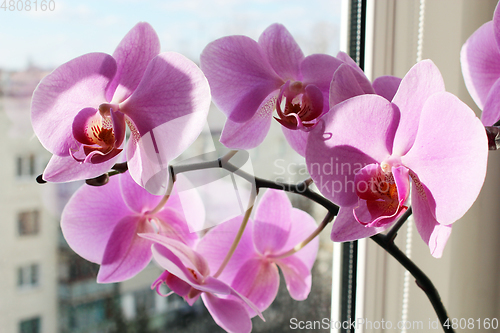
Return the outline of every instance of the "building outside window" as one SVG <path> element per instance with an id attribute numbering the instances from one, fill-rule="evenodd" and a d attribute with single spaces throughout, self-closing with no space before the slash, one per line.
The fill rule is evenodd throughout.
<path id="1" fill-rule="evenodd" d="M 30 265 L 23 266 L 18 268 L 18 288 L 28 288 L 35 287 L 39 286 L 40 274 L 39 264 L 28 264 Z"/>
<path id="2" fill-rule="evenodd" d="M 39 317 L 29 318 L 31 319 L 22 320 L 19 324 L 19 333 L 40 333 L 41 331 L 41 318 Z"/>
<path id="3" fill-rule="evenodd" d="M 39 233 L 40 229 L 40 213 L 38 209 L 32 209 L 34 210 L 24 211 L 18 213 L 18 234 L 21 236 L 35 235 Z"/>

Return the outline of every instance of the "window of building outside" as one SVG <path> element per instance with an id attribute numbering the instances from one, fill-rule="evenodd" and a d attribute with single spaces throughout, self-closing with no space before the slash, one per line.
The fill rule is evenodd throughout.
<path id="1" fill-rule="evenodd" d="M 39 264 L 30 264 L 23 266 L 19 267 L 17 271 L 18 281 L 18 287 L 21 289 L 26 289 L 35 287 L 39 287 L 40 273 Z"/>
<path id="2" fill-rule="evenodd" d="M 41 319 L 40 317 L 36 317 L 34 318 L 26 319 L 21 321 L 19 324 L 19 328 L 18 332 L 21 333 L 41 333 Z"/>
<path id="3" fill-rule="evenodd" d="M 245 35 L 255 40 L 272 23 L 281 23 L 290 31 L 306 56 L 315 53 L 324 53 L 335 56 L 339 50 L 341 17 L 341 0 L 281 1 L 242 0 L 134 1 L 88 1 L 80 3 L 64 0 L 55 0 L 55 10 L 3 10 L 0 28 L 14 32 L 0 35 L 0 43 L 5 51 L 0 53 L 0 130 L 3 174 L 12 176 L 1 179 L 0 208 L 2 212 L 2 224 L 12 229 L 0 233 L 0 253 L 16 253 L 0 257 L 0 284 L 2 289 L 0 323 L 3 332 L 125 332 L 222 332 L 200 301 L 191 306 L 178 296 L 160 297 L 149 287 L 162 271 L 153 263 L 133 279 L 117 284 L 96 284 L 96 277 L 99 266 L 81 258 L 71 250 L 62 236 L 59 225 L 62 209 L 72 194 L 83 182 L 38 185 L 34 179 L 41 173 L 51 156 L 38 142 L 31 127 L 30 116 L 31 94 L 40 80 L 58 66 L 81 55 L 91 52 L 112 53 L 122 38 L 139 21 L 149 22 L 160 38 L 161 50 L 179 52 L 198 64 L 200 54 L 205 46 L 213 40 L 230 35 Z M 320 248 L 312 273 L 312 290 L 307 300 L 299 302 L 291 299 L 281 276 L 279 293 L 275 301 L 264 313 L 267 322 L 253 318 L 253 332 L 288 331 L 291 318 L 319 320 L 331 317 L 332 245 L 327 230 L 321 236 Z M 293 183 L 303 181 L 307 176 L 304 159 L 296 154 L 284 138 L 279 124 L 274 123 L 266 140 L 259 148 L 250 150 L 249 155 L 256 175 L 273 180 Z M 226 118 L 213 104 L 210 109 L 207 130 L 179 160 L 211 152 L 221 155 L 226 151 L 218 141 Z M 221 217 L 216 214 L 230 208 L 211 191 L 204 199 L 213 221 Z M 299 196 L 290 196 L 293 205 L 309 212 L 319 222 L 325 213 L 321 208 Z M 37 293 L 17 293 L 19 289 L 35 287 Z"/>
<path id="4" fill-rule="evenodd" d="M 32 209 L 34 210 L 24 211 L 18 213 L 18 232 L 20 236 L 35 235 L 39 233 L 40 229 L 40 213 L 38 209 Z"/>

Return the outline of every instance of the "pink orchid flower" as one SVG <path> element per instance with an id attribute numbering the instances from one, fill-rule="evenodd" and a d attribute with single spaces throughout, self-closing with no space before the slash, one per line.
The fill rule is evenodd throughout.
<path id="1" fill-rule="evenodd" d="M 78 254 L 85 259 L 100 265 L 97 281 L 101 283 L 119 282 L 131 278 L 141 271 L 151 260 L 151 242 L 138 236 L 138 233 L 146 233 L 155 232 L 190 245 L 194 244 L 198 237 L 195 233 L 190 233 L 183 211 L 179 195 L 174 191 L 164 206 L 155 211 L 162 197 L 151 194 L 134 182 L 128 172 L 121 175 L 112 176 L 107 184 L 99 187 L 84 185 L 73 195 L 64 209 L 61 218 L 61 226 L 63 234 L 70 247 Z M 194 216 L 189 219 L 198 220 L 204 220 L 204 209 L 200 199 L 194 196 L 191 201 Z"/>
<path id="2" fill-rule="evenodd" d="M 309 172 L 321 192 L 341 208 L 332 228 L 332 241 L 347 241 L 368 237 L 381 232 L 387 228 L 407 209 L 410 185 L 412 189 L 411 204 L 417 229 L 423 239 L 428 245 L 433 256 L 440 257 L 451 231 L 452 223 L 459 219 L 471 206 L 479 193 L 485 178 L 488 147 L 484 127 L 471 109 L 450 93 L 445 92 L 442 77 L 436 66 L 428 59 L 415 65 L 404 77 L 391 103 L 378 95 L 367 95 L 357 96 L 335 106 L 323 119 L 323 123 L 310 133 L 306 153 L 306 161 Z"/>
<path id="3" fill-rule="evenodd" d="M 193 305 L 196 300 L 201 296 L 205 305 L 217 324 L 229 332 L 246 333 L 251 331 L 252 327 L 251 318 L 246 307 L 253 309 L 260 317 L 264 319 L 258 309 L 246 298 L 222 281 L 211 276 L 209 265 L 203 256 L 186 245 L 176 240 L 157 234 L 142 234 L 143 239 L 153 243 L 152 250 L 154 260 L 165 270 L 151 286 L 161 295 L 167 296 L 174 292 L 184 298 L 189 305 Z M 173 291 L 166 295 L 162 294 L 160 287 L 164 283 Z"/>
<path id="4" fill-rule="evenodd" d="M 74 59 L 60 66 L 42 80 L 34 92 L 31 109 L 33 128 L 43 146 L 54 155 L 43 174 L 43 178 L 48 181 L 62 182 L 95 177 L 107 171 L 117 160 L 124 147 L 126 124 L 132 133 L 127 148 L 127 158 L 130 172 L 135 181 L 153 193 L 160 193 L 164 190 L 168 175 L 166 164 L 187 148 L 198 136 L 205 122 L 210 102 L 210 94 L 207 81 L 200 69 L 192 62 L 180 54 L 169 52 L 159 54 L 160 48 L 159 39 L 152 27 L 146 23 L 138 23 L 123 39 L 112 56 L 102 53 L 89 53 Z"/>
<path id="5" fill-rule="evenodd" d="M 210 43 L 203 51 L 201 57 L 201 67 L 208 79 L 212 90 L 214 102 L 228 117 L 220 139 L 225 146 L 235 149 L 249 149 L 258 146 L 264 139 L 270 128 L 273 111 L 277 111 L 276 119 L 282 126 L 283 133 L 293 149 L 304 156 L 307 134 L 330 108 L 332 104 L 362 93 L 379 93 L 392 99 L 400 80 L 393 77 L 383 77 L 374 82 L 373 87 L 363 72 L 347 54 L 340 52 L 336 58 L 325 54 L 316 54 L 305 57 L 298 45 L 286 28 L 279 24 L 273 24 L 264 31 L 257 42 L 245 36 L 228 36 Z M 333 93 L 334 99 L 330 98 L 330 107 L 328 99 Z M 332 76 L 335 82 L 331 88 Z M 334 72 L 340 71 L 334 78 Z"/>
<path id="6" fill-rule="evenodd" d="M 328 92 L 334 71 L 343 63 L 340 59 L 323 54 L 316 54 L 305 57 L 299 46 L 285 27 L 279 24 L 273 24 L 264 31 L 257 42 L 247 36 L 230 36 L 219 39 L 209 44 L 201 54 L 200 65 L 210 84 L 214 102 L 228 117 L 220 141 L 229 148 L 248 149 L 258 146 L 264 139 L 270 127 L 273 110 L 277 109 L 277 121 L 283 125 L 283 131 L 288 141 L 297 152 L 304 154 L 306 132 L 314 126 L 321 115 L 328 110 Z"/>
<path id="7" fill-rule="evenodd" d="M 303 211 L 292 207 L 285 192 L 269 189 L 262 197 L 256 210 L 255 219 L 250 221 L 246 228 L 235 252 L 219 277 L 219 279 L 229 284 L 256 305 L 260 311 L 264 311 L 273 301 L 278 293 L 279 279 L 278 266 L 284 275 L 287 287 L 291 297 L 297 300 L 303 300 L 307 298 L 311 288 L 311 270 L 317 255 L 319 241 L 317 237 L 299 251 L 283 258 L 279 256 L 292 249 L 301 242 L 316 229 L 316 224 L 313 218 Z M 206 257 L 211 271 L 218 269 L 223 261 L 237 233 L 243 217 L 238 217 L 219 225 L 208 232 L 197 245 L 196 249 Z"/>
<path id="8" fill-rule="evenodd" d="M 472 34 L 463 46 L 461 52 L 461 63 L 464 80 L 467 88 L 471 96 L 475 102 L 482 111 L 481 119 L 484 125 L 490 126 L 500 120 L 500 7 L 497 3 L 497 5 L 492 20 L 484 24 Z"/>

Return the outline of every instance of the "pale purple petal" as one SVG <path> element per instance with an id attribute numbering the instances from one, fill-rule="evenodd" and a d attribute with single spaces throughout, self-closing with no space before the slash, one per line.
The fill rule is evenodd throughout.
<path id="1" fill-rule="evenodd" d="M 202 294 L 202 298 L 207 309 L 217 324 L 228 332 L 243 333 L 249 333 L 252 329 L 252 323 L 249 315 L 244 305 L 244 303 L 236 298 L 223 299 L 209 293 Z"/>
<path id="2" fill-rule="evenodd" d="M 359 223 L 355 218 L 353 212 L 354 206 L 346 206 L 340 208 L 340 210 L 332 225 L 331 239 L 335 242 L 342 242 L 351 241 L 373 236 L 385 230 L 392 225 L 392 222 L 381 227 L 367 227 Z M 367 220 L 371 218 L 371 216 L 367 209 L 359 210 L 357 210 L 358 218 L 363 220 Z"/>
<path id="3" fill-rule="evenodd" d="M 107 92 L 107 100 L 116 103 L 120 103 L 130 96 L 137 87 L 149 63 L 160 51 L 160 43 L 157 35 L 152 27 L 147 22 L 140 22 L 133 27 L 122 40 L 113 53 L 113 57 L 117 63 L 117 73 Z"/>
<path id="4" fill-rule="evenodd" d="M 275 72 L 264 55 L 258 43 L 250 38 L 243 36 L 229 36 L 217 40 L 207 45 L 200 56 L 201 67 L 208 79 L 213 96 L 214 103 L 234 122 L 244 122 L 252 118 L 265 98 L 272 92 L 279 88 L 284 82 Z"/>
<path id="5" fill-rule="evenodd" d="M 271 124 L 273 111 L 276 104 L 276 100 L 279 90 L 275 90 L 266 97 L 258 108 L 258 110 L 248 121 L 241 123 L 227 119 L 221 134 L 220 142 L 230 149 L 251 149 L 257 147 L 265 138 L 270 128 Z"/>
<path id="6" fill-rule="evenodd" d="M 412 67 L 402 80 L 398 90 L 392 101 L 393 103 L 397 105 L 401 113 L 401 118 L 399 126 L 394 139 L 394 149 L 393 154 L 401 156 L 407 153 L 412 146 L 414 142 L 419 122 L 421 111 L 426 100 L 433 94 L 445 91 L 444 82 L 439 70 L 431 60 L 423 60 Z"/>
<path id="7" fill-rule="evenodd" d="M 497 5 L 495 9 L 493 17 L 494 33 L 496 43 L 497 47 L 500 47 L 500 7 L 497 2 Z"/>
<path id="8" fill-rule="evenodd" d="M 260 36 L 258 43 L 262 50 L 264 55 L 274 70 L 284 81 L 291 80 L 300 80 L 300 72 L 299 68 L 300 62 L 305 58 L 300 48 L 292 36 L 284 26 L 276 23 L 268 27 Z"/>
<path id="9" fill-rule="evenodd" d="M 284 252 L 290 250 L 303 241 L 308 237 L 316 230 L 317 226 L 314 218 L 307 213 L 299 209 L 292 208 L 291 219 L 292 226 L 286 243 L 281 250 Z M 315 261 L 319 246 L 319 237 L 316 237 L 309 242 L 306 246 L 294 254 L 293 256 L 300 259 L 310 271 Z"/>
<path id="10" fill-rule="evenodd" d="M 354 74 L 359 84 L 363 90 L 366 94 L 373 94 L 374 92 L 371 82 L 368 79 L 363 71 L 349 55 L 343 52 L 339 52 L 337 55 L 337 58 L 342 61 L 353 69 L 354 69 Z"/>
<path id="11" fill-rule="evenodd" d="M 354 74 L 354 70 L 346 64 L 342 64 L 335 72 L 332 79 L 329 92 L 329 103 L 330 107 L 331 107 L 352 97 L 364 94 L 363 90 L 359 84 Z"/>
<path id="12" fill-rule="evenodd" d="M 368 94 L 352 98 L 336 105 L 309 134 L 306 151 L 306 161 L 308 170 L 320 192 L 335 203 L 344 206 L 352 206 L 357 204 L 358 198 L 355 190 L 354 179 L 355 173 L 360 170 L 367 164 L 380 163 L 391 155 L 393 139 L 399 120 L 399 112 L 397 107 L 378 95 Z M 356 122 L 351 119 L 356 114 Z"/>
<path id="13" fill-rule="evenodd" d="M 429 190 L 433 198 L 433 202 L 429 202 L 431 211 L 439 223 L 447 225 L 454 222 L 465 214 L 477 197 L 485 178 L 488 150 L 487 139 L 484 128 L 480 121 L 469 107 L 452 94 L 445 92 L 434 95 L 429 98 L 423 107 L 419 126 L 416 134 L 415 143 L 407 155 L 402 157 L 402 163 L 416 174 L 420 180 Z"/>
<path id="14" fill-rule="evenodd" d="M 285 258 L 277 260 L 276 263 L 279 267 L 283 273 L 288 290 L 292 298 L 299 301 L 304 300 L 307 298 L 311 289 L 311 285 L 312 281 L 310 269 L 298 258 L 294 256 L 290 256 Z"/>
<path id="15" fill-rule="evenodd" d="M 172 209 L 168 207 L 168 201 L 166 206 L 162 210 L 155 214 L 159 228 L 159 234 L 172 238 L 184 243 L 189 246 L 192 246 L 198 239 L 198 235 L 194 232 L 190 232 L 186 220 L 182 214 L 182 211 L 177 211 Z"/>
<path id="16" fill-rule="evenodd" d="M 444 248 L 451 233 L 452 226 L 439 224 L 436 220 L 430 209 L 424 188 L 415 182 L 412 185 L 412 209 L 415 221 L 415 224 L 418 231 L 424 242 L 429 246 L 431 254 L 437 258 L 441 258 Z"/>
<path id="17" fill-rule="evenodd" d="M 150 241 L 140 237 L 136 234 L 141 233 L 154 232 L 152 226 L 139 216 L 134 215 L 124 217 L 116 224 L 114 229 L 110 236 L 106 246 L 97 278 L 97 283 L 108 283 L 124 281 L 133 277 L 145 268 L 150 262 L 152 257 Z"/>
<path id="18" fill-rule="evenodd" d="M 116 73 L 116 62 L 111 56 L 101 53 L 90 53 L 74 59 L 60 66 L 42 80 L 34 92 L 31 107 L 31 118 L 34 131 L 45 148 L 55 155 L 64 156 L 69 156 L 69 149 L 74 148 L 75 142 L 72 131 L 73 118 L 84 108 L 89 107 L 97 108 L 101 103 L 105 102 L 105 89 Z"/>
<path id="19" fill-rule="evenodd" d="M 486 23 L 473 33 L 462 47 L 460 55 L 461 64 L 462 68 L 462 72 L 466 86 L 471 96 L 480 109 L 483 109 L 489 92 L 494 83 L 500 78 L 500 51 L 495 40 L 494 26 L 492 21 Z"/>
<path id="20" fill-rule="evenodd" d="M 121 111 L 130 117 L 129 126 L 132 132 L 127 151 L 127 158 L 131 175 L 136 182 L 153 194 L 161 194 L 165 192 L 168 179 L 168 163 L 182 153 L 200 134 L 206 122 L 210 101 L 210 93 L 207 81 L 199 68 L 193 63 L 182 55 L 175 53 L 162 53 L 151 61 L 141 82 L 133 94 L 121 106 Z"/>
<path id="21" fill-rule="evenodd" d="M 195 250 L 203 254 L 208 263 L 210 270 L 213 274 L 217 271 L 225 258 L 234 240 L 242 222 L 242 217 L 240 216 L 223 223 L 211 229 L 198 243 Z M 218 279 L 227 283 L 231 283 L 242 265 L 248 260 L 256 254 L 252 239 L 252 234 L 250 224 L 252 223 L 250 219 L 249 222 L 233 255 Z"/>
<path id="22" fill-rule="evenodd" d="M 166 270 L 187 282 L 191 284 L 199 284 L 201 281 L 194 280 L 193 275 L 185 268 L 187 267 L 195 271 L 198 276 L 205 277 L 210 274 L 208 264 L 202 255 L 195 251 L 185 244 L 173 239 L 157 234 L 149 233 L 147 234 L 141 234 L 140 237 L 147 239 L 156 243 L 152 248 L 153 255 L 156 262 Z"/>
<path id="23" fill-rule="evenodd" d="M 500 77 L 491 88 L 485 103 L 481 118 L 482 123 L 486 126 L 491 126 L 495 124 L 500 118 Z"/>
<path id="24" fill-rule="evenodd" d="M 306 150 L 307 140 L 309 133 L 301 130 L 292 130 L 287 128 L 283 126 L 280 127 L 282 127 L 282 131 L 286 139 L 289 144 L 299 155 L 304 156 L 305 156 Z"/>
<path id="25" fill-rule="evenodd" d="M 272 189 L 268 189 L 262 197 L 256 210 L 255 219 L 253 226 L 253 240 L 256 250 L 262 254 L 273 253 L 280 251 L 286 242 L 291 228 L 291 214 L 292 206 L 285 192 Z"/>
<path id="26" fill-rule="evenodd" d="M 136 183 L 132 178 L 129 173 L 130 172 L 126 172 L 120 176 L 120 182 L 121 194 L 125 202 L 130 209 L 131 210 L 137 213 L 144 213 L 151 210 L 155 208 L 162 198 L 163 196 L 152 195 L 147 191 Z"/>
<path id="27" fill-rule="evenodd" d="M 301 73 L 303 78 L 304 84 L 315 84 L 323 93 L 326 96 L 329 90 L 331 81 L 334 73 L 343 62 L 337 58 L 324 54 L 314 54 L 306 57 L 300 64 Z"/>
<path id="28" fill-rule="evenodd" d="M 393 99 L 398 89 L 402 79 L 394 76 L 380 76 L 373 81 L 372 85 L 375 93 L 385 98 L 390 101 Z"/>
<path id="29" fill-rule="evenodd" d="M 113 165 L 117 162 L 119 156 L 117 156 L 99 164 L 85 163 L 78 162 L 72 156 L 60 157 L 54 154 L 50 160 L 43 173 L 43 179 L 47 181 L 56 182 L 66 182 L 97 177 L 109 171 Z"/>
<path id="30" fill-rule="evenodd" d="M 259 310 L 263 311 L 269 307 L 276 297 L 278 291 L 280 278 L 277 266 L 272 262 L 260 257 L 256 257 L 249 260 L 244 263 L 236 275 L 231 285 L 235 290 L 249 299 L 252 303 L 256 305 Z M 248 309 L 252 317 L 255 315 L 249 307 Z"/>
<path id="31" fill-rule="evenodd" d="M 104 252 L 113 231 L 120 220 L 132 213 L 121 199 L 118 177 L 111 177 L 108 184 L 98 187 L 83 185 L 71 198 L 65 207 L 62 214 L 61 221 L 61 227 L 64 237 L 72 249 L 82 257 L 92 262 L 101 263 L 103 258 Z"/>

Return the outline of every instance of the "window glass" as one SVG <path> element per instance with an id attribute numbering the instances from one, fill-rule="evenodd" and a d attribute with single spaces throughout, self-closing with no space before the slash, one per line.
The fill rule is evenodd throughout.
<path id="1" fill-rule="evenodd" d="M 22 0 L 11 8 L 9 2 L 2 10 L 1 30 L 13 33 L 0 33 L 0 43 L 6 51 L 0 53 L 0 135 L 2 154 L 2 172 L 14 177 L 1 177 L 0 210 L 8 212 L 1 222 L 15 227 L 11 234 L 20 236 L 37 235 L 36 237 L 10 239 L 8 233 L 0 233 L 0 253 L 17 253 L 7 260 L 0 274 L 17 276 L 17 280 L 2 287 L 10 290 L 37 286 L 40 293 L 18 297 L 0 297 L 0 307 L 9 309 L 0 314 L 0 322 L 9 322 L 17 318 L 31 317 L 34 307 L 43 313 L 43 332 L 93 332 L 106 331 L 129 332 L 214 332 L 221 331 L 199 301 L 192 308 L 176 294 L 162 299 L 149 287 L 162 271 L 154 264 L 149 265 L 144 272 L 132 279 L 118 284 L 96 284 L 96 277 L 99 266 L 77 256 L 66 243 L 58 226 L 62 210 L 69 197 L 83 182 L 38 185 L 34 179 L 42 173 L 51 156 L 37 140 L 31 128 L 30 113 L 31 96 L 39 81 L 56 67 L 74 58 L 90 52 L 112 53 L 125 34 L 139 21 L 149 22 L 159 35 L 162 51 L 180 52 L 199 65 L 199 56 L 205 46 L 215 39 L 230 35 L 245 35 L 257 40 L 262 32 L 273 23 L 283 23 L 306 54 L 325 53 L 335 56 L 339 49 L 340 17 L 340 0 L 312 0 L 307 2 L 296 0 L 242 0 L 96 1 L 74 2 L 67 0 L 43 1 L 48 5 L 42 9 L 41 2 L 36 3 Z M 330 317 L 331 289 L 331 258 L 332 246 L 327 230 L 322 235 L 319 255 L 312 273 L 312 290 L 307 300 L 300 302 L 291 299 L 282 276 L 277 300 L 264 313 L 266 323 L 259 318 L 253 319 L 254 331 L 288 331 L 292 317 L 301 320 L 322 320 Z M 276 181 L 295 183 L 307 178 L 304 160 L 290 148 L 277 124 L 272 124 L 271 133 L 262 146 L 249 152 L 256 175 Z M 212 104 L 208 124 L 211 133 L 205 133 L 180 160 L 214 149 L 219 153 L 224 149 L 218 141 L 226 118 Z M 319 224 L 325 212 L 300 196 L 294 195 L 289 197 L 294 205 L 313 214 Z M 42 320 L 19 323 L 20 332 L 40 332 Z M 222 210 L 217 199 L 210 208 L 214 214 Z M 7 308 L 13 302 L 19 306 Z M 24 210 L 24 206 L 38 209 Z"/>

